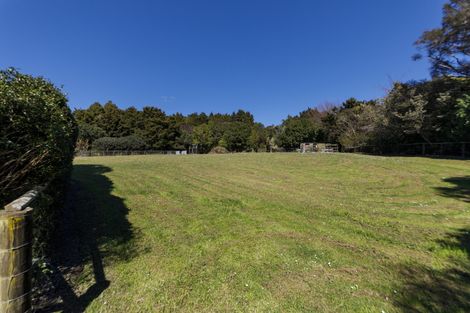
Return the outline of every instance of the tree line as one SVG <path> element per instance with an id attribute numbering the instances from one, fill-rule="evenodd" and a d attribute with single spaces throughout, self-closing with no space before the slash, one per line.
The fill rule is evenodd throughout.
<path id="1" fill-rule="evenodd" d="M 156 149 L 160 150 L 197 148 L 199 153 L 206 153 L 216 148 L 220 151 L 269 151 L 278 150 L 291 151 L 297 149 L 302 142 L 320 142 L 337 143 L 346 148 L 373 145 L 385 151 L 387 146 L 402 143 L 457 141 L 470 141 L 470 22 L 470 3 L 466 0 L 452 0 L 443 7 L 442 27 L 424 32 L 415 44 L 423 52 L 412 57 L 419 61 L 425 55 L 431 64 L 431 80 L 403 82 L 395 82 L 384 98 L 363 101 L 351 98 L 339 105 L 327 107 L 322 109 L 310 108 L 293 116 L 287 116 L 280 125 L 265 126 L 255 121 L 251 112 L 240 110 L 231 114 L 211 113 L 193 113 L 186 116 L 179 114 L 168 115 L 157 107 L 145 107 L 141 110 L 134 108 L 120 109 L 112 102 L 92 104 L 89 108 L 74 111 L 74 116 L 79 126 L 78 149 L 127 150 Z"/>
<path id="2" fill-rule="evenodd" d="M 428 81 L 395 83 L 385 98 L 365 101 L 350 98 L 338 106 L 332 106 L 324 109 L 310 108 L 294 116 L 289 116 L 279 125 L 266 126 L 256 122 L 250 112 L 240 110 L 231 114 L 211 113 L 193 113 L 186 116 L 179 114 L 167 115 L 160 109 L 153 107 L 119 109 L 114 103 L 108 102 L 103 105 L 94 102 L 88 109 L 76 110 L 74 115 L 79 127 L 78 148 L 84 150 L 88 149 L 107 150 L 142 150 L 146 149 L 165 150 L 188 150 L 196 147 L 199 153 L 209 153 L 213 148 L 220 147 L 232 152 L 253 151 L 294 151 L 303 142 L 320 142 L 337 143 L 346 148 L 372 145 L 385 148 L 395 144 L 426 142 L 470 141 L 470 79 L 462 77 L 442 77 Z"/>
<path id="3" fill-rule="evenodd" d="M 116 104 L 109 101 L 103 105 L 94 102 L 88 109 L 75 110 L 74 115 L 79 127 L 78 149 L 126 150 L 140 150 L 144 149 L 167 150 L 197 148 L 200 153 L 208 152 L 213 148 L 219 146 L 233 152 L 250 151 L 264 151 L 269 144 L 266 140 L 266 128 L 260 123 L 256 123 L 252 114 L 242 110 L 229 114 L 215 114 L 195 113 L 185 116 L 179 113 L 168 115 L 159 108 L 149 106 L 139 110 L 134 107 L 123 109 L 118 108 Z"/>

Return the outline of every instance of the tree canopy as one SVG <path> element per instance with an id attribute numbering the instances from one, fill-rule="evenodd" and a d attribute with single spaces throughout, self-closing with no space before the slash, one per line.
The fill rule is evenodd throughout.
<path id="1" fill-rule="evenodd" d="M 193 113 L 186 116 L 178 113 L 169 116 L 159 108 L 147 106 L 140 111 L 133 107 L 121 109 L 111 102 L 104 104 L 94 103 L 87 109 L 76 110 L 74 114 L 79 126 L 79 138 L 77 146 L 81 149 L 110 149 L 114 144 L 111 138 L 127 137 L 136 140 L 125 140 L 116 145 L 125 150 L 140 149 L 144 148 L 160 150 L 189 149 L 196 147 L 199 153 L 206 153 L 219 146 L 231 152 L 284 150 L 291 151 L 298 149 L 302 142 L 322 142 L 337 143 L 344 147 L 355 147 L 367 145 L 381 146 L 402 143 L 454 141 L 470 141 L 470 78 L 460 77 L 442 77 L 427 81 L 395 82 L 385 97 L 366 101 L 349 98 L 339 105 L 322 110 L 315 108 L 309 108 L 293 116 L 289 116 L 279 125 L 266 126 L 256 122 L 252 114 L 242 110 L 229 114 L 213 113 Z M 106 145 L 92 143 L 102 137 Z M 127 147 L 122 143 L 129 143 Z"/>
<path id="2" fill-rule="evenodd" d="M 470 76 L 470 2 L 467 0 L 450 0 L 450 2 L 444 5 L 443 12 L 442 27 L 427 31 L 423 33 L 416 43 L 421 48 L 425 50 L 432 66 L 431 72 L 434 77 L 450 75 L 457 76 Z M 414 58 L 418 59 L 421 57 L 418 53 Z"/>

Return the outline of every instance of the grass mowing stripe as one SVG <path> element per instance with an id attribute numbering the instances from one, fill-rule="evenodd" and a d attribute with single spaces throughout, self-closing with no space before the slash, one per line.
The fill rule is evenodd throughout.
<path id="1" fill-rule="evenodd" d="M 470 274 L 468 241 L 470 228 L 469 204 L 461 194 L 469 188 L 470 161 L 363 156 L 350 154 L 308 155 L 286 154 L 247 154 L 179 156 L 144 156 L 76 158 L 73 179 L 86 186 L 95 201 L 81 211 L 86 215 L 93 208 L 103 207 L 99 223 L 105 233 L 116 234 L 110 230 L 129 221 L 132 235 L 128 241 L 120 241 L 108 236 L 97 238 L 105 252 L 105 271 L 112 284 L 86 308 L 92 312 L 189 312 L 402 312 L 465 312 L 470 311 Z M 121 201 L 129 212 L 125 215 L 106 204 Z M 131 257 L 119 258 L 129 248 L 136 252 Z M 93 172 L 93 167 L 106 168 L 105 173 Z"/>

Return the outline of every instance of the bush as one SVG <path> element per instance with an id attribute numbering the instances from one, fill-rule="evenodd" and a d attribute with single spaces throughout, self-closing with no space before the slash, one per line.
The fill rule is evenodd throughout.
<path id="1" fill-rule="evenodd" d="M 248 125 L 241 122 L 233 122 L 228 124 L 222 137 L 223 145 L 230 151 L 234 152 L 238 152 L 247 151 L 249 144 L 249 140 L 251 133 L 251 127 Z"/>
<path id="2" fill-rule="evenodd" d="M 76 144 L 76 150 L 79 151 L 89 150 L 94 140 L 106 136 L 106 132 L 102 129 L 96 125 L 90 124 L 83 122 L 78 122 L 78 138 Z"/>
<path id="3" fill-rule="evenodd" d="M 145 141 L 141 138 L 132 134 L 131 136 L 121 137 L 104 137 L 98 139 L 93 142 L 93 149 L 101 151 L 116 150 L 145 150 L 147 147 Z"/>
<path id="4" fill-rule="evenodd" d="M 220 146 L 215 146 L 217 147 L 212 148 L 209 153 L 212 154 L 225 154 L 230 152 L 224 147 Z"/>
<path id="5" fill-rule="evenodd" d="M 50 240 L 54 227 L 58 209 L 65 190 L 64 183 L 67 179 L 71 169 L 77 132 L 77 127 L 70 110 L 67 105 L 67 99 L 61 90 L 48 81 L 41 77 L 34 77 L 20 73 L 12 68 L 0 73 L 0 208 L 35 186 L 48 185 L 41 198 L 34 206 L 35 230 L 35 255 L 44 254 Z"/>

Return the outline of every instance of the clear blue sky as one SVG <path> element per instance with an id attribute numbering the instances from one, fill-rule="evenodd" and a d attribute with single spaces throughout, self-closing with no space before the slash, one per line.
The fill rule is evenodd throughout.
<path id="1" fill-rule="evenodd" d="M 180 0 L 153 1 L 133 0 L 0 0 L 0 68 L 14 66 L 27 73 L 45 76 L 58 85 L 62 85 L 69 96 L 71 108 L 87 107 L 91 102 L 112 100 L 121 107 L 153 105 L 160 107 L 168 113 L 215 112 L 231 112 L 239 108 L 251 111 L 257 120 L 267 124 L 278 123 L 289 114 L 327 102 L 339 103 L 349 97 L 368 99 L 383 96 L 391 81 L 429 78 L 427 61 L 413 62 L 410 58 L 416 51 L 412 44 L 424 30 L 440 26 L 443 0 Z"/>

